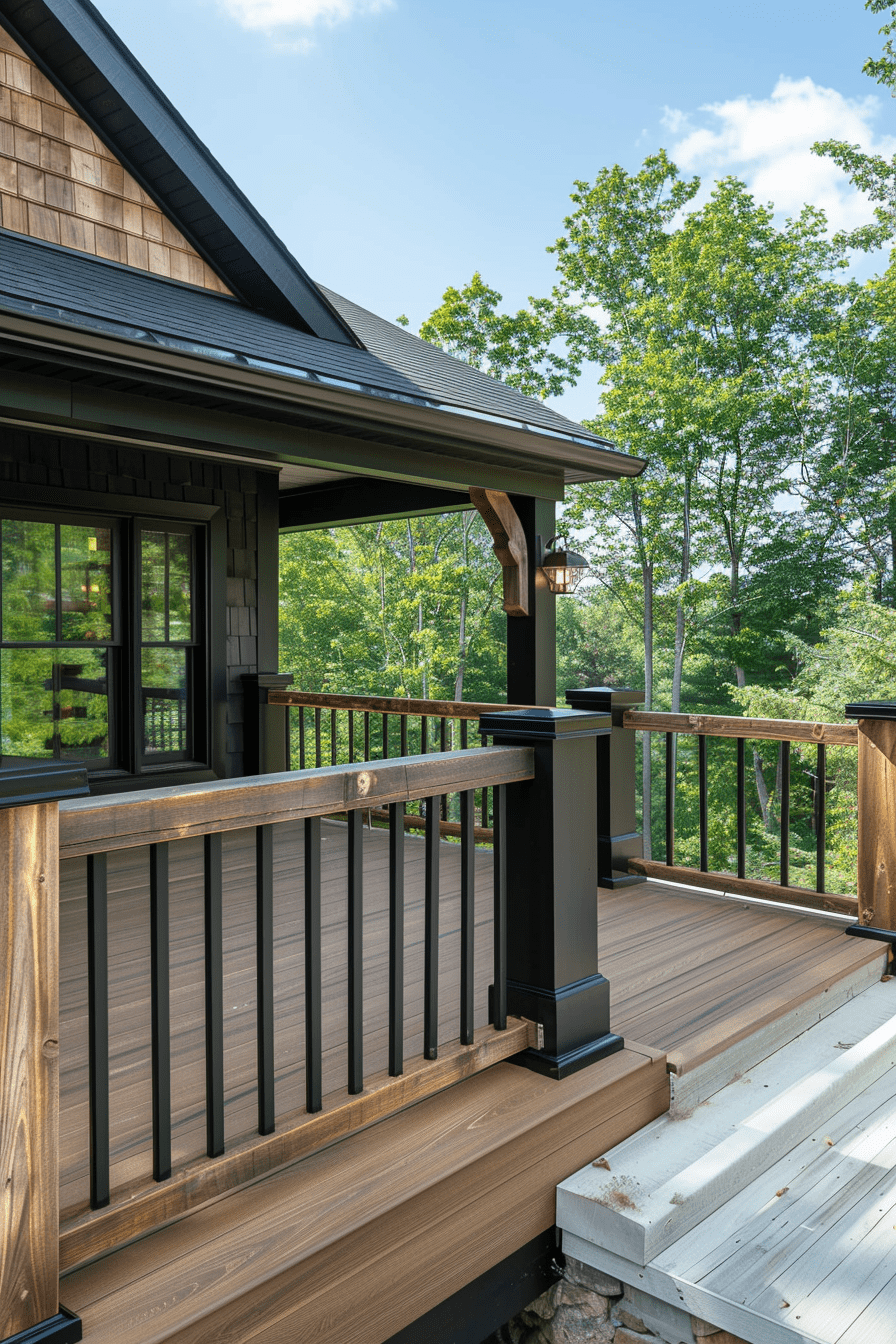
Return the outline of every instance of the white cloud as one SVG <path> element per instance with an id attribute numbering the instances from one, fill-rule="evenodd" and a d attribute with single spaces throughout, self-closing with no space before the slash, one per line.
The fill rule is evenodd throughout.
<path id="1" fill-rule="evenodd" d="M 781 76 L 768 99 L 741 97 L 703 106 L 694 114 L 666 108 L 662 124 L 676 137 L 669 154 L 681 168 L 713 179 L 733 173 L 745 179 L 758 202 L 772 201 L 780 215 L 796 215 L 805 202 L 824 208 L 834 228 L 850 228 L 869 221 L 872 214 L 865 198 L 852 187 L 844 173 L 830 161 L 811 154 L 813 142 L 834 138 L 860 144 L 864 149 L 890 156 L 896 151 L 896 138 L 889 136 L 875 138 L 873 124 L 881 104 L 875 94 L 859 99 L 849 98 L 806 77 L 799 80 Z"/>
<path id="2" fill-rule="evenodd" d="M 393 6 L 394 0 L 219 0 L 223 9 L 245 28 L 276 34 L 285 29 L 311 28 L 320 22 L 331 26 L 363 13 L 374 13 Z M 292 45 L 304 51 L 312 45 L 308 38 L 298 38 Z"/>

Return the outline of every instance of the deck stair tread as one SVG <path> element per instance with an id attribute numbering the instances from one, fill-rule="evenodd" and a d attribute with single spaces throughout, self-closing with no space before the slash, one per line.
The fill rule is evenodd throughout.
<path id="1" fill-rule="evenodd" d="M 894 1023 L 881 1021 L 884 1012 L 896 1010 L 896 981 L 871 988 L 702 1107 L 688 1119 L 664 1124 L 662 1119 L 605 1156 L 613 1171 L 589 1167 L 564 1182 L 557 1196 L 565 1251 L 753 1344 L 882 1344 L 896 1334 L 896 1060 L 884 1068 L 887 1051 L 878 1048 Z M 693 1227 L 677 1221 L 682 1205 L 671 1206 L 677 1225 L 672 1241 L 660 1237 L 644 1261 L 632 1253 L 633 1237 L 621 1237 L 593 1215 L 594 1175 L 603 1180 L 604 1197 L 615 1174 L 639 1211 L 627 1210 L 629 1220 L 642 1216 L 676 1185 L 675 1165 L 679 1165 L 681 1183 L 699 1151 L 733 1122 L 739 1097 L 743 1118 L 758 1085 L 769 1095 L 777 1075 L 785 1105 L 799 1059 L 815 1068 L 806 1078 L 806 1124 L 784 1116 L 783 1150 L 770 1162 L 768 1148 L 745 1179 L 734 1180 L 724 1199 L 708 1201 Z M 751 1115 L 754 1123 L 773 1114 L 776 1100 Z M 715 1189 L 724 1191 L 727 1172 L 720 1161 Z M 663 1153 L 648 1170 L 647 1136 L 652 1136 L 650 1155 Z M 641 1143 L 636 1190 L 631 1172 Z M 840 1086 L 822 1086 L 824 1078 L 840 1080 Z M 707 1192 L 679 1191 L 699 1200 Z M 714 1154 L 723 1157 L 724 1136 Z"/>
<path id="2" fill-rule="evenodd" d="M 558 1212 L 564 1215 L 563 1225 L 614 1249 L 642 1266 L 713 1212 L 830 1117 L 896 1065 L 896 981 L 873 986 L 695 1109 L 689 1118 L 679 1112 L 659 1119 L 646 1131 L 632 1137 L 606 1156 L 607 1168 L 591 1166 L 570 1179 L 558 1192 Z"/>
<path id="3" fill-rule="evenodd" d="M 483 1253 L 499 1260 L 509 1253 L 500 1240 L 530 1239 L 532 1218 L 551 1226 L 554 1184 L 582 1161 L 595 1134 L 623 1136 L 652 1119 L 669 1104 L 664 1056 L 645 1047 L 628 1048 L 559 1083 L 510 1064 L 500 1064 L 297 1163 L 292 1164 L 64 1277 L 61 1300 L 83 1318 L 85 1340 L 98 1344 L 127 1339 L 130 1344 L 292 1338 L 297 1311 L 305 1326 L 316 1311 L 321 1319 L 320 1337 L 336 1342 L 358 1338 L 359 1320 L 350 1314 L 356 1307 L 369 1322 L 374 1283 L 363 1281 L 363 1265 L 404 1258 L 413 1269 L 431 1241 L 442 1256 L 457 1257 L 457 1228 L 448 1225 L 470 1208 L 470 1252 L 481 1273 Z M 453 1291 L 451 1273 L 459 1275 L 458 1287 L 474 1275 L 468 1266 L 446 1266 L 443 1277 L 423 1263 L 411 1293 L 382 1304 L 380 1339 L 385 1339 Z M 486 1248 L 475 1245 L 480 1225 L 477 1200 L 501 1230 L 485 1226 Z"/>

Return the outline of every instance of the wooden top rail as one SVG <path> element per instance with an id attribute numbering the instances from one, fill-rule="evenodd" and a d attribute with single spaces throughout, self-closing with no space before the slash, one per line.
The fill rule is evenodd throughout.
<path id="1" fill-rule="evenodd" d="M 855 724 L 835 724 L 729 716 L 676 714 L 626 710 L 623 715 L 623 726 L 639 730 L 673 732 L 695 735 L 711 735 L 732 738 L 763 739 L 781 741 L 796 741 L 827 745 L 857 746 L 859 727 Z"/>
<path id="2" fill-rule="evenodd" d="M 529 709 L 533 706 L 496 703 L 455 702 L 415 699 L 313 693 L 309 692 L 269 690 L 267 703 L 271 705 L 349 710 L 404 716 L 478 720 L 483 714 L 503 711 Z"/>
<path id="3" fill-rule="evenodd" d="M 358 809 L 376 809 L 390 804 L 526 780 L 533 776 L 533 749 L 522 747 L 490 747 L 267 775 L 61 802 L 60 807 L 60 858 L 65 858 Z"/>

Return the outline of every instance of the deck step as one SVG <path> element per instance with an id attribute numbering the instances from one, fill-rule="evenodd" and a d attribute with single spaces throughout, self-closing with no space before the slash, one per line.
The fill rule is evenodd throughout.
<path id="1" fill-rule="evenodd" d="M 558 1083 L 508 1063 L 499 1064 L 296 1163 L 283 1168 L 63 1278 L 60 1300 L 83 1319 L 85 1344 L 206 1344 L 212 1340 L 278 1344 L 291 1339 L 326 1339 L 328 1344 L 373 1344 L 389 1338 L 554 1224 L 554 1186 L 585 1160 L 595 1142 L 617 1143 L 668 1108 L 669 1087 L 664 1055 L 645 1047 L 629 1047 Z"/>
<path id="2" fill-rule="evenodd" d="M 558 1191 L 558 1225 L 598 1245 L 609 1247 L 635 1265 L 646 1265 L 805 1139 L 818 1127 L 896 1065 L 896 981 L 875 984 L 687 1115 L 667 1115 L 611 1151 L 561 1185 Z"/>

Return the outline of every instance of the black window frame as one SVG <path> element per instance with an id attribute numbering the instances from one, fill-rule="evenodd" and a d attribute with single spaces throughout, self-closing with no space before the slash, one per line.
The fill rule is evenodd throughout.
<path id="1" fill-rule="evenodd" d="M 86 492 L 44 488 L 39 492 L 46 505 L 36 507 L 21 488 L 7 485 L 0 493 L 0 516 L 64 525 L 108 527 L 112 533 L 113 568 L 112 597 L 114 656 L 107 665 L 110 747 L 109 762 L 86 761 L 91 792 L 102 793 L 133 787 L 158 787 L 161 782 L 197 782 L 217 778 L 223 773 L 212 731 L 214 701 L 221 698 L 225 677 L 224 608 L 224 580 L 221 571 L 226 560 L 224 517 L 221 508 L 142 498 L 123 500 Z M 193 539 L 193 638 L 190 643 L 190 752 L 147 754 L 142 747 L 141 609 L 139 544 L 143 530 L 189 532 Z M 51 758 L 16 758 L 0 756 L 0 766 L 13 760 Z M 25 642 L 26 646 L 47 647 L 44 643 Z M 85 647 L 67 643 L 60 647 Z"/>

